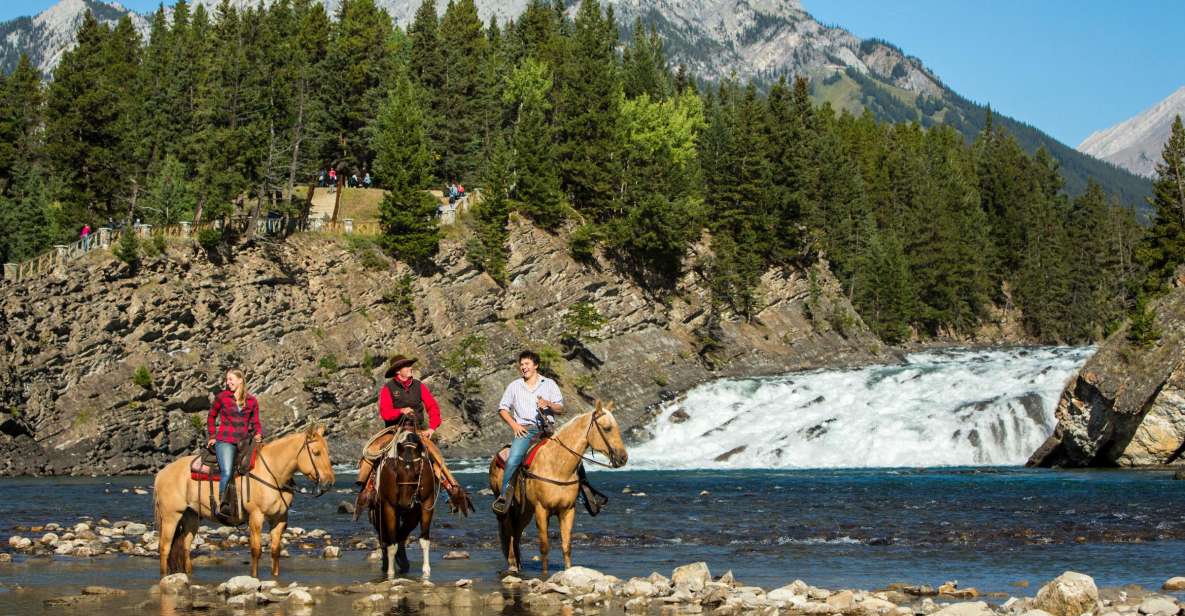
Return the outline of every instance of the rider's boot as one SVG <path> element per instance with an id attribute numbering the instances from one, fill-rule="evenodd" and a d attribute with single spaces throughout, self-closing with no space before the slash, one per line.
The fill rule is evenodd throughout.
<path id="1" fill-rule="evenodd" d="M 505 515 L 509 508 L 509 504 L 513 502 L 514 494 L 514 479 L 509 483 L 506 491 L 498 496 L 493 503 L 491 507 L 494 513 L 500 516 Z"/>
<path id="2" fill-rule="evenodd" d="M 579 487 L 579 496 L 589 514 L 595 517 L 608 502 L 608 497 L 591 486 L 586 474 L 583 464 L 577 466 L 577 473 L 580 484 Z"/>
<path id="3" fill-rule="evenodd" d="M 353 520 L 357 522 L 361 511 L 369 500 L 370 494 L 372 490 L 372 485 L 368 482 L 374 465 L 364 458 L 360 463 L 358 479 L 355 483 L 360 488 L 356 498 L 353 516 Z"/>

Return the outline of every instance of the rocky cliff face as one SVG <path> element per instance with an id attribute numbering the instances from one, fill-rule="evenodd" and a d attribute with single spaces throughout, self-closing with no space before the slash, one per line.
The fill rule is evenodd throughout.
<path id="1" fill-rule="evenodd" d="M 1054 434 L 1029 460 L 1030 466 L 1136 466 L 1181 463 L 1182 448 L 1185 444 L 1185 270 L 1180 270 L 1173 290 L 1156 305 L 1156 322 L 1162 334 L 1160 341 L 1151 349 L 1134 348 L 1127 340 L 1126 328 L 1113 335 L 1085 365 L 1063 392 L 1056 411 L 1058 425 Z"/>
<path id="2" fill-rule="evenodd" d="M 711 324 L 707 293 L 693 269 L 670 296 L 657 296 L 620 274 L 608 260 L 585 266 L 568 257 L 565 240 L 517 221 L 512 228 L 508 285 L 503 289 L 464 259 L 464 237 L 444 241 L 435 274 L 416 278 L 367 247 L 311 234 L 240 248 L 231 261 L 218 266 L 190 243 L 172 245 L 165 255 L 147 260 L 134 277 L 108 255 L 95 253 L 54 277 L 0 288 L 0 474 L 147 473 L 195 447 L 203 437 L 210 396 L 228 367 L 245 367 L 250 388 L 260 399 L 266 432 L 275 435 L 317 419 L 329 425 L 335 462 L 351 462 L 367 434 L 380 426 L 375 408 L 385 357 L 398 351 L 419 356 L 422 375 L 441 402 L 446 420 L 440 433 L 449 456 L 485 456 L 508 437 L 495 412 L 503 387 L 514 378 L 516 353 L 525 346 L 545 351 L 573 410 L 587 409 L 596 397 L 616 401 L 622 426 L 637 436 L 659 402 L 708 379 L 864 362 L 880 358 L 880 344 L 863 326 L 823 264 L 811 271 L 768 272 L 762 284 L 765 307 L 751 323 L 723 319 Z M 607 320 L 596 341 L 563 345 L 564 313 L 579 301 L 590 301 Z M 829 323 L 851 323 L 841 335 Z"/>

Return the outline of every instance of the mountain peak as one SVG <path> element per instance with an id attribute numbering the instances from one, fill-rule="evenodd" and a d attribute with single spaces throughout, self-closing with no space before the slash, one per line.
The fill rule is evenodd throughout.
<path id="1" fill-rule="evenodd" d="M 1185 116 L 1185 86 L 1181 86 L 1166 98 L 1139 114 L 1110 128 L 1094 132 L 1077 147 L 1079 151 L 1112 163 L 1143 176 L 1150 177 L 1154 175 L 1156 163 L 1160 160 L 1161 151 L 1169 136 L 1173 119 L 1178 115 Z"/>

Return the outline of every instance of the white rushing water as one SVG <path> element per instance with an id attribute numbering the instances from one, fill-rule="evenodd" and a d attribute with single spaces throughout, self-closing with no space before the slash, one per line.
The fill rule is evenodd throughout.
<path id="1" fill-rule="evenodd" d="M 1086 360 L 1094 349 L 1061 347 L 988 350 L 949 350 L 909 354 L 903 364 L 871 366 L 853 370 L 824 370 L 753 379 L 725 379 L 697 387 L 664 408 L 650 427 L 654 438 L 630 448 L 630 469 L 725 468 L 807 468 L 910 467 L 1023 464 L 1054 430 L 1054 407 L 1066 382 Z"/>

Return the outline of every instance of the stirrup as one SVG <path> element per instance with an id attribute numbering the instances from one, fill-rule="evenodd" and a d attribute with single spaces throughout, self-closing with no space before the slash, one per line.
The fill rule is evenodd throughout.
<path id="1" fill-rule="evenodd" d="M 491 506 L 492 511 L 498 516 L 505 515 L 509 509 L 509 504 L 504 496 L 501 495 L 495 499 Z"/>

